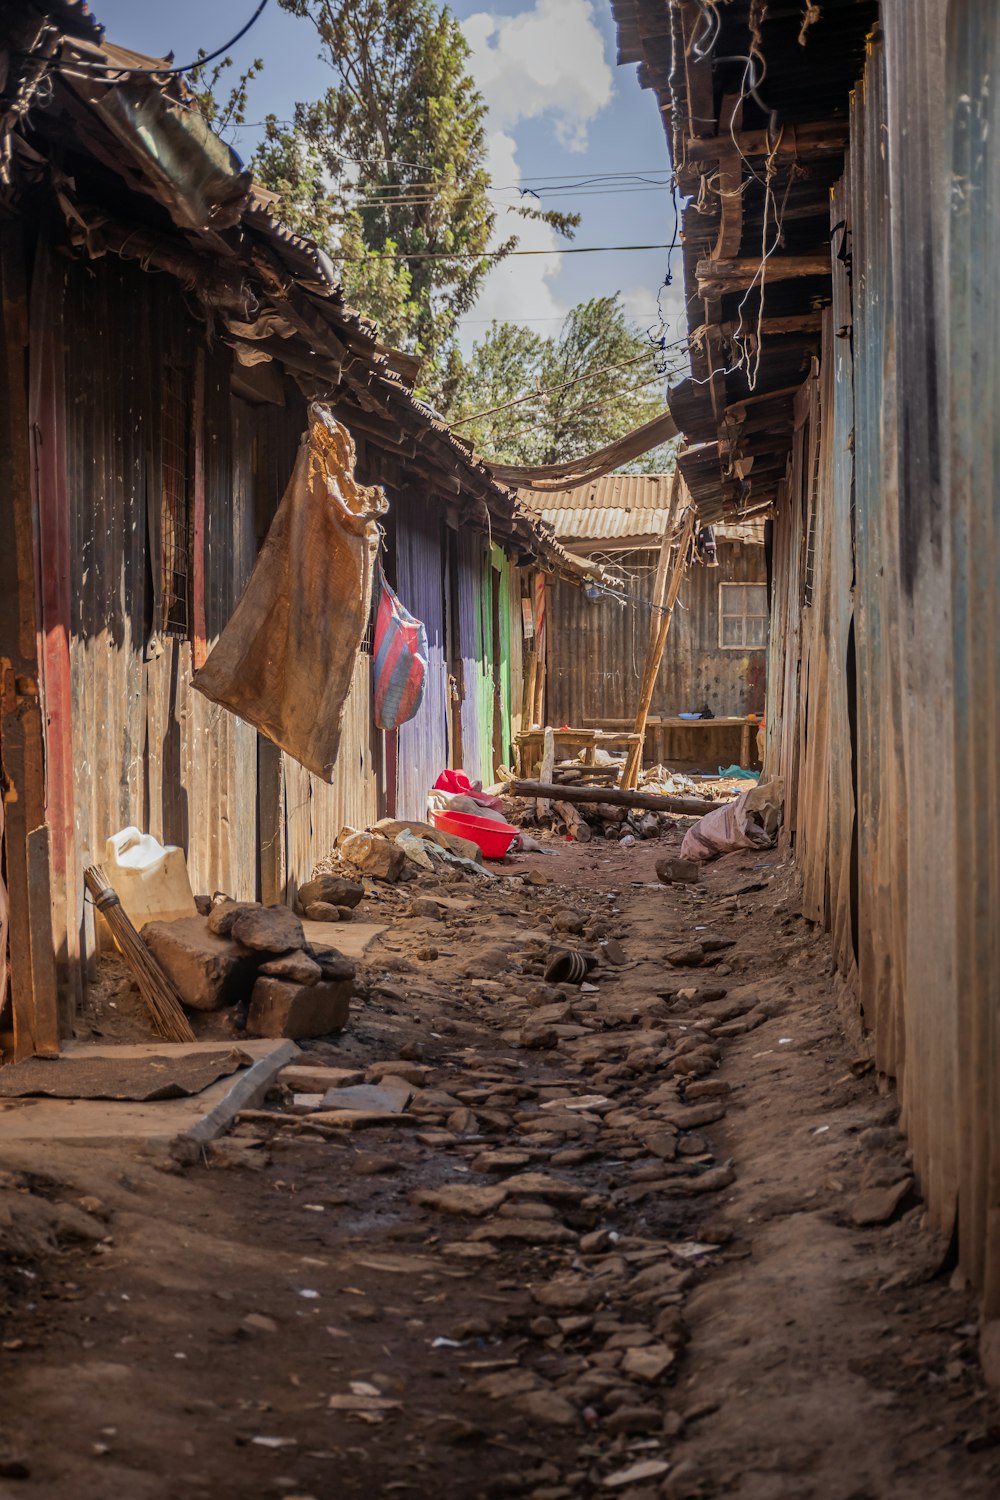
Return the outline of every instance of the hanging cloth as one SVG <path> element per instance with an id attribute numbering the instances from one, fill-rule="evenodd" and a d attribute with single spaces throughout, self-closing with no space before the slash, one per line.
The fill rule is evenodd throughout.
<path id="1" fill-rule="evenodd" d="M 201 692 L 245 720 L 316 775 L 331 783 L 340 741 L 344 709 L 370 610 L 373 569 L 379 541 L 377 519 L 388 507 L 381 488 L 359 486 L 354 476 L 355 451 L 351 435 L 324 406 L 313 402 L 292 475 L 249 580 L 233 614 L 192 684 Z"/>
<path id="2" fill-rule="evenodd" d="M 374 715 L 376 727 L 385 730 L 393 730 L 416 715 L 424 694 L 429 651 L 425 625 L 407 611 L 387 582 L 379 559 L 379 600 L 376 618 L 374 648 Z"/>

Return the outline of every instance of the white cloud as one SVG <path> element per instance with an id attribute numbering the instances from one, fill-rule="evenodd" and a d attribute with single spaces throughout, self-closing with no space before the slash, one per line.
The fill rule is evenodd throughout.
<path id="1" fill-rule="evenodd" d="M 546 114 L 551 116 L 558 141 L 573 152 L 586 149 L 588 124 L 612 99 L 613 73 L 605 55 L 604 42 L 596 23 L 591 0 L 534 0 L 532 7 L 512 17 L 500 17 L 487 12 L 474 13 L 462 25 L 472 52 L 472 71 L 488 105 L 493 123 L 505 128 Z"/>
<path id="2" fill-rule="evenodd" d="M 485 333 L 488 325 L 480 320 L 487 319 L 528 321 L 528 325 L 545 334 L 556 331 L 566 308 L 552 290 L 551 283 L 558 275 L 562 264 L 560 255 L 547 254 L 538 256 L 516 256 L 503 261 L 490 272 L 471 315 L 476 321 L 465 324 L 463 342 L 469 344 Z M 513 206 L 521 201 L 518 191 L 506 191 L 494 198 L 499 213 L 492 241 L 497 245 L 512 234 L 518 235 L 518 249 L 551 251 L 558 248 L 561 238 L 549 224 L 522 218 L 504 205 Z M 516 183 L 520 178 L 516 142 L 510 134 L 497 130 L 489 135 L 488 167 L 492 180 L 499 184 Z"/>
<path id="3" fill-rule="evenodd" d="M 471 70 L 490 110 L 489 171 L 495 186 L 505 189 L 522 181 L 513 129 L 525 121 L 546 118 L 561 146 L 576 153 L 587 149 L 589 124 L 611 102 L 614 79 L 590 0 L 534 0 L 522 13 L 507 18 L 482 11 L 467 18 L 462 26 L 472 51 Z M 480 319 L 518 320 L 544 334 L 557 332 L 560 318 L 569 310 L 552 288 L 563 267 L 560 254 L 510 257 L 491 272 L 462 334 L 466 346 L 486 330 Z M 514 189 L 495 195 L 499 211 L 493 244 L 515 233 L 521 250 L 558 250 L 565 241 L 549 225 L 521 218 L 503 206 L 522 201 Z"/>

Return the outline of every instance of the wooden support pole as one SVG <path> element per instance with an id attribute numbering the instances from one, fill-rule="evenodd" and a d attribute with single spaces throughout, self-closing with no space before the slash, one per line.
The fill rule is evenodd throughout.
<path id="1" fill-rule="evenodd" d="M 536 668 L 532 709 L 530 725 L 544 726 L 545 721 L 545 698 L 547 659 L 547 590 L 545 574 L 539 569 L 535 575 L 535 642 Z"/>
<path id="2" fill-rule="evenodd" d="M 0 228 L 0 794 L 4 798 L 3 841 L 9 910 L 10 980 L 16 1059 L 59 1052 L 59 1027 L 48 858 L 48 831 L 45 825 L 45 775 L 37 636 L 38 609 L 32 512 L 31 463 L 25 369 L 28 334 L 27 307 L 20 225 L 12 224 Z"/>
<path id="3" fill-rule="evenodd" d="M 639 808 L 652 811 L 698 816 L 730 804 L 706 800 L 643 792 L 636 790 L 574 784 L 548 784 L 535 780 L 515 779 L 507 783 L 506 790 L 510 795 L 527 798 L 550 797 L 569 803 L 583 803 L 595 806 Z"/>
<path id="4" fill-rule="evenodd" d="M 545 727 L 543 741 L 543 753 L 540 778 L 541 782 L 551 784 L 553 779 L 555 755 L 554 733 L 551 727 Z M 540 818 L 549 816 L 550 812 L 549 802 L 546 794 L 538 797 L 536 804 L 536 815 Z"/>
<path id="5" fill-rule="evenodd" d="M 679 468 L 675 468 L 672 479 L 668 510 L 657 565 L 652 596 L 647 650 L 652 648 L 659 627 L 660 613 L 666 602 L 669 585 L 671 541 L 676 526 L 681 497 L 682 481 Z"/>
<path id="6" fill-rule="evenodd" d="M 660 618 L 659 629 L 648 653 L 640 688 L 639 703 L 635 723 L 635 732 L 639 738 L 629 749 L 621 784 L 628 789 L 635 788 L 642 765 L 644 741 L 648 716 L 668 634 L 673 611 L 687 564 L 687 552 L 694 533 L 695 515 L 693 507 L 689 506 L 682 524 L 678 541 L 678 550 L 671 577 L 666 600 Z M 666 538 L 664 545 L 669 545 Z"/>

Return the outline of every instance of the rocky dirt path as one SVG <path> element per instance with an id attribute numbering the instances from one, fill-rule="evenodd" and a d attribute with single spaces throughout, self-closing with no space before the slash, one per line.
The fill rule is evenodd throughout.
<path id="1" fill-rule="evenodd" d="M 973 1304 L 926 1225 L 895 1124 L 895 1107 L 840 1033 L 825 945 L 796 914 L 795 879 L 775 854 L 734 856 L 710 869 L 701 887 L 659 887 L 652 874 L 660 845 L 568 847 L 518 863 L 528 879 L 440 887 L 427 879 L 381 897 L 390 929 L 369 967 L 370 996 L 338 1045 L 316 1045 L 305 1062 L 340 1069 L 337 1084 L 413 1092 L 408 1109 L 374 1121 L 278 1098 L 197 1163 L 171 1163 L 110 1151 L 54 1150 L 45 1170 L 8 1152 L 0 1185 L 0 1220 L 6 1227 L 3 1438 L 0 1493 L 81 1500 L 331 1500 L 335 1497 L 481 1497 L 787 1500 L 945 1500 L 1000 1490 L 1000 1423 L 976 1367 Z M 546 987 L 539 974 L 553 938 L 605 949 L 588 987 Z"/>

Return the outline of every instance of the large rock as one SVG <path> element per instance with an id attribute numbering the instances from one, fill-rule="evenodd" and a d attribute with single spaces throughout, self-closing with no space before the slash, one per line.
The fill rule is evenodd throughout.
<path id="1" fill-rule="evenodd" d="M 701 879 L 701 865 L 696 861 L 674 856 L 668 856 L 657 861 L 655 866 L 658 879 L 664 884 L 683 883 L 698 883 Z"/>
<path id="2" fill-rule="evenodd" d="M 230 934 L 233 939 L 247 948 L 266 953 L 279 954 L 306 947 L 306 940 L 300 919 L 285 905 L 247 907 L 237 915 L 230 929 Z"/>
<path id="3" fill-rule="evenodd" d="M 305 918 L 311 921 L 328 922 L 340 922 L 340 908 L 326 901 L 312 900 L 307 905 L 301 906 L 302 914 Z"/>
<path id="4" fill-rule="evenodd" d="M 302 950 L 294 950 L 271 959 L 261 965 L 260 974 L 302 985 L 314 985 L 322 979 L 323 971 L 319 963 Z"/>
<path id="5" fill-rule="evenodd" d="M 194 1009 L 211 1011 L 244 998 L 254 984 L 261 956 L 247 950 L 232 940 L 210 931 L 205 918 L 196 915 L 173 920 L 147 923 L 142 930 L 142 937 L 172 983 L 183 1003 Z"/>
<path id="6" fill-rule="evenodd" d="M 335 947 L 314 943 L 308 946 L 308 954 L 319 964 L 324 978 L 331 980 L 354 980 L 356 971 L 354 962 Z"/>
<path id="7" fill-rule="evenodd" d="M 210 931 L 220 936 L 229 936 L 234 922 L 242 913 L 261 908 L 261 903 L 251 902 L 240 902 L 227 898 L 213 902 L 207 917 L 207 924 Z"/>
<path id="8" fill-rule="evenodd" d="M 325 981 L 309 986 L 302 986 L 265 976 L 258 979 L 254 987 L 246 1027 L 248 1035 L 258 1037 L 300 1039 L 324 1036 L 343 1029 L 349 1017 L 351 986 L 349 981 Z"/>
<path id="9" fill-rule="evenodd" d="M 372 878 L 395 882 L 399 880 L 406 862 L 406 856 L 403 850 L 383 836 L 369 832 L 358 832 L 345 830 L 338 841 L 338 847 L 342 858 L 363 874 Z"/>
<path id="10" fill-rule="evenodd" d="M 342 906 L 352 908 L 358 905 L 364 895 L 364 887 L 358 882 L 330 874 L 320 874 L 304 884 L 298 889 L 297 900 L 302 911 L 312 903 L 321 902 L 337 907 Z"/>

